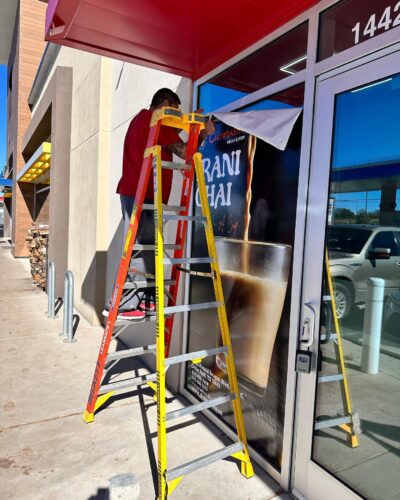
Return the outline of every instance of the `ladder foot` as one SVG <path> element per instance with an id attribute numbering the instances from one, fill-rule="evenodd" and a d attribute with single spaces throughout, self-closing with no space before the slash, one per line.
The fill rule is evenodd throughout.
<path id="1" fill-rule="evenodd" d="M 90 412 L 86 409 L 83 415 L 83 419 L 86 423 L 90 423 L 93 422 L 94 418 L 94 414 L 114 393 L 114 391 L 111 391 L 107 393 L 102 395 L 97 398 L 93 412 Z"/>
<path id="2" fill-rule="evenodd" d="M 347 441 L 348 445 L 352 448 L 355 448 L 359 446 L 359 443 L 358 438 L 356 435 L 352 434 L 348 434 L 347 437 Z"/>
<path id="3" fill-rule="evenodd" d="M 248 479 L 254 476 L 254 470 L 251 462 L 249 461 L 242 461 L 241 464 L 241 474 L 247 479 Z"/>
<path id="4" fill-rule="evenodd" d="M 93 422 L 94 418 L 94 413 L 91 413 L 86 410 L 85 411 L 83 415 L 83 419 L 86 423 L 90 423 Z"/>
<path id="5" fill-rule="evenodd" d="M 182 480 L 183 478 L 183 476 L 182 476 L 168 482 L 168 495 L 172 494 L 172 493 L 176 488 Z"/>
<path id="6" fill-rule="evenodd" d="M 247 450 L 246 451 L 242 451 L 238 452 L 232 454 L 232 457 L 237 459 L 241 461 L 241 473 L 244 477 L 248 479 L 254 476 L 254 470 L 249 456 Z"/>

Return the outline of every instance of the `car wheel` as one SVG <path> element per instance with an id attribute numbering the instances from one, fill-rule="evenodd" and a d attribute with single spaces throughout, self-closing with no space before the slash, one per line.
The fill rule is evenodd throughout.
<path id="1" fill-rule="evenodd" d="M 351 293 L 348 286 L 342 282 L 336 281 L 333 284 L 334 292 L 334 296 L 336 307 L 336 311 L 338 319 L 341 319 L 349 315 L 352 307 L 352 300 Z"/>

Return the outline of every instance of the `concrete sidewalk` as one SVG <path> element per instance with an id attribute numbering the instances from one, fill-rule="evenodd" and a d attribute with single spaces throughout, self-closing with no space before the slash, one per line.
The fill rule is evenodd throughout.
<path id="1" fill-rule="evenodd" d="M 2 278 L 0 297 L 0 366 L 3 389 L 0 395 L 1 420 L 0 437 L 0 479 L 2 499 L 105 499 L 109 478 L 119 473 L 133 473 L 138 476 L 141 490 L 140 498 L 146 500 L 155 498 L 157 478 L 156 465 L 156 406 L 149 389 L 140 389 L 117 400 L 96 415 L 95 422 L 89 425 L 83 422 L 82 418 L 103 329 L 90 325 L 82 318 L 77 333 L 78 343 L 64 344 L 58 335 L 62 330 L 62 315 L 54 321 L 46 317 L 47 295 L 32 284 L 27 260 L 12 258 L 7 240 L 0 240 L 0 271 Z M 223 497 L 232 500 L 290 498 L 276 482 L 256 468 L 256 477 L 247 480 L 241 476 L 234 461 L 226 460 L 186 476 L 171 497 L 178 499 L 219 499 Z M 179 422 L 168 435 L 171 466 L 177 465 L 219 448 L 224 440 L 221 432 L 201 417 L 189 417 Z M 169 394 L 174 409 L 183 403 Z M 145 370 L 136 364 L 132 369 L 140 374 Z"/>

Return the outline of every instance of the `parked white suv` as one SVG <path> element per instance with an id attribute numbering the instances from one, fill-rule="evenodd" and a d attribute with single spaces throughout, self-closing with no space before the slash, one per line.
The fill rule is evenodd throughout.
<path id="1" fill-rule="evenodd" d="M 334 292 L 338 317 L 343 318 L 349 314 L 353 305 L 365 303 L 366 297 L 367 281 L 369 277 L 377 277 L 385 279 L 385 297 L 400 289 L 400 228 L 370 225 L 345 224 L 328 226 L 327 243 L 330 259 L 330 269 L 334 284 Z"/>

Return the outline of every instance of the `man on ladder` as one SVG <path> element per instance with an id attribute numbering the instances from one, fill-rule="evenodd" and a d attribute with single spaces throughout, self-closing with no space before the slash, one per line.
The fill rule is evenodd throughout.
<path id="1" fill-rule="evenodd" d="M 178 95 L 168 88 L 162 88 L 154 94 L 149 109 L 143 109 L 132 119 L 125 137 L 123 157 L 123 172 L 116 191 L 120 195 L 123 220 L 123 233 L 124 239 L 128 230 L 134 202 L 134 196 L 138 184 L 152 116 L 154 111 L 166 106 L 179 109 L 181 102 Z M 140 321 L 144 319 L 147 312 L 154 312 L 154 288 L 128 289 L 123 295 L 119 309 L 118 319 Z M 164 126 L 160 129 L 159 144 L 162 148 L 162 161 L 172 161 L 174 154 L 183 159 L 186 159 L 186 145 L 179 136 L 177 130 Z M 154 245 L 155 240 L 153 215 L 149 212 L 143 210 L 137 237 L 137 243 L 145 245 Z M 154 255 L 144 252 L 141 257 L 132 258 L 129 278 L 133 280 L 137 278 L 137 273 L 155 275 Z M 167 205 L 171 190 L 173 170 L 164 170 L 162 182 L 163 188 L 162 196 L 163 202 Z M 209 120 L 199 135 L 199 145 L 208 136 L 215 130 L 213 123 Z M 153 179 L 150 180 L 145 197 L 145 203 L 153 203 L 154 195 Z M 111 300 L 107 303 L 104 315 L 108 316 Z"/>

